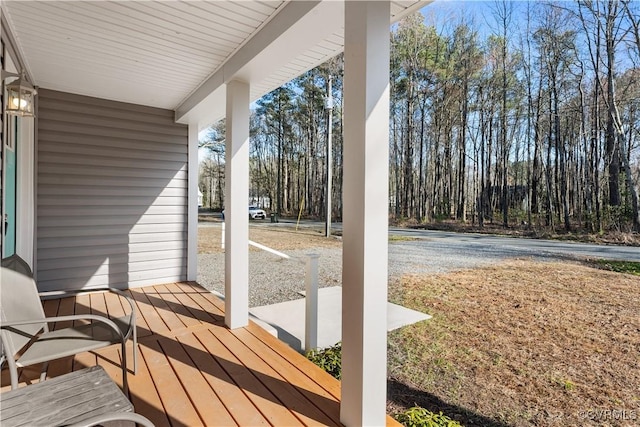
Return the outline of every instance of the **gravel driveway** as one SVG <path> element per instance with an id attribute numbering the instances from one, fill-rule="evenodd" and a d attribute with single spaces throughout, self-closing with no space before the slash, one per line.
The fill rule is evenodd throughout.
<path id="1" fill-rule="evenodd" d="M 519 252 L 490 245 L 462 247 L 457 244 L 451 244 L 442 238 L 431 241 L 419 240 L 411 241 L 389 242 L 389 276 L 391 285 L 404 274 L 418 274 L 443 273 L 456 270 L 474 268 L 498 262 L 507 258 L 522 257 L 531 258 L 531 253 L 526 251 Z M 251 251 L 249 257 L 249 303 L 251 308 L 301 298 L 300 291 L 304 290 L 304 265 L 294 260 L 286 260 L 265 252 Z M 335 248 L 315 248 L 303 250 L 290 250 L 284 252 L 293 257 L 302 257 L 311 252 L 319 254 L 319 287 L 341 286 L 342 262 L 342 250 Z M 198 283 L 207 288 L 224 294 L 224 253 L 200 254 L 198 258 L 199 266 Z M 535 258 L 548 259 L 548 256 L 539 255 Z"/>
<path id="2" fill-rule="evenodd" d="M 304 282 L 305 265 L 295 260 L 287 260 L 268 253 L 251 251 L 249 255 L 249 300 L 250 308 L 302 298 L 298 292 L 305 290 Z M 224 253 L 215 253 L 215 254 L 198 254 L 198 283 L 210 290 L 224 293 Z M 340 249 L 324 248 L 317 248 L 312 251 L 319 254 L 319 287 L 336 286 L 341 284 L 341 269 L 342 261 Z M 312 250 L 291 250 L 285 252 L 292 257 L 303 257 Z"/>

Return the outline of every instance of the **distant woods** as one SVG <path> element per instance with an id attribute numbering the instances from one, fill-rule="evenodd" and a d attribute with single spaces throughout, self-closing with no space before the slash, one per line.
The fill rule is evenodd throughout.
<path id="1" fill-rule="evenodd" d="M 582 228 L 591 231 L 640 229 L 638 209 L 638 186 L 640 179 L 640 5 L 632 1 L 603 0 L 544 4 L 501 1 L 489 4 L 481 17 L 449 20 L 446 25 L 430 25 L 419 12 L 407 17 L 391 29 L 390 177 L 389 213 L 392 219 L 421 223 L 450 219 L 482 226 L 489 222 L 518 227 Z M 333 176 L 332 206 L 334 219 L 341 217 L 343 122 L 342 95 L 342 59 L 340 55 L 259 99 L 251 118 L 250 179 L 250 202 L 284 214 L 299 214 L 320 218 L 325 215 L 327 173 Z M 224 205 L 224 122 L 212 127 L 203 143 L 214 154 L 201 167 L 200 187 L 204 194 L 205 206 L 216 208 Z M 328 77 L 332 76 L 332 166 L 327 172 L 327 136 L 329 111 L 326 107 Z"/>

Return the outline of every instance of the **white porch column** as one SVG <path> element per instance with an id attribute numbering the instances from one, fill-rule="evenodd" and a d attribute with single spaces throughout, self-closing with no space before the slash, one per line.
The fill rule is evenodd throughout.
<path id="1" fill-rule="evenodd" d="M 386 328 L 388 261 L 389 78 L 390 40 L 390 1 L 345 1 L 344 142 L 343 234 L 342 385 L 341 422 L 347 426 L 382 426 L 386 424 L 386 370 L 387 335 Z"/>
<path id="2" fill-rule="evenodd" d="M 192 281 L 197 281 L 197 256 L 198 224 L 198 143 L 198 124 L 189 124 L 188 129 L 188 211 L 187 215 L 188 219 L 187 228 L 187 280 Z"/>
<path id="3" fill-rule="evenodd" d="M 249 84 L 238 81 L 232 81 L 227 84 L 226 92 L 226 141 L 225 164 L 225 220 L 226 224 L 225 235 L 225 323 L 230 329 L 246 326 L 248 322 L 248 222 L 249 168 L 249 133 L 250 103 Z"/>

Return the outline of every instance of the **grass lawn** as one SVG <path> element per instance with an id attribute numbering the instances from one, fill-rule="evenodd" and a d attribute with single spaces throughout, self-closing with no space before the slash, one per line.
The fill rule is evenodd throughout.
<path id="1" fill-rule="evenodd" d="M 390 286 L 390 301 L 433 315 L 433 319 L 390 333 L 389 342 L 389 412 L 396 412 L 417 404 L 435 412 L 441 411 L 468 426 L 604 426 L 640 426 L 640 277 L 629 273 L 619 273 L 570 262 L 545 263 L 515 260 L 496 266 L 435 276 L 406 276 Z"/>

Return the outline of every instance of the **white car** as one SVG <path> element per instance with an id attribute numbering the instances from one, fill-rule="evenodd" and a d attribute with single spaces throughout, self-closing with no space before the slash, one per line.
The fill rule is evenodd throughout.
<path id="1" fill-rule="evenodd" d="M 266 213 L 265 211 L 254 206 L 249 206 L 249 218 L 252 219 L 266 219 Z"/>
<path id="2" fill-rule="evenodd" d="M 266 219 L 266 213 L 265 211 L 254 206 L 249 206 L 249 219 Z M 225 211 L 224 209 L 221 213 L 221 218 L 224 222 L 225 216 Z"/>

